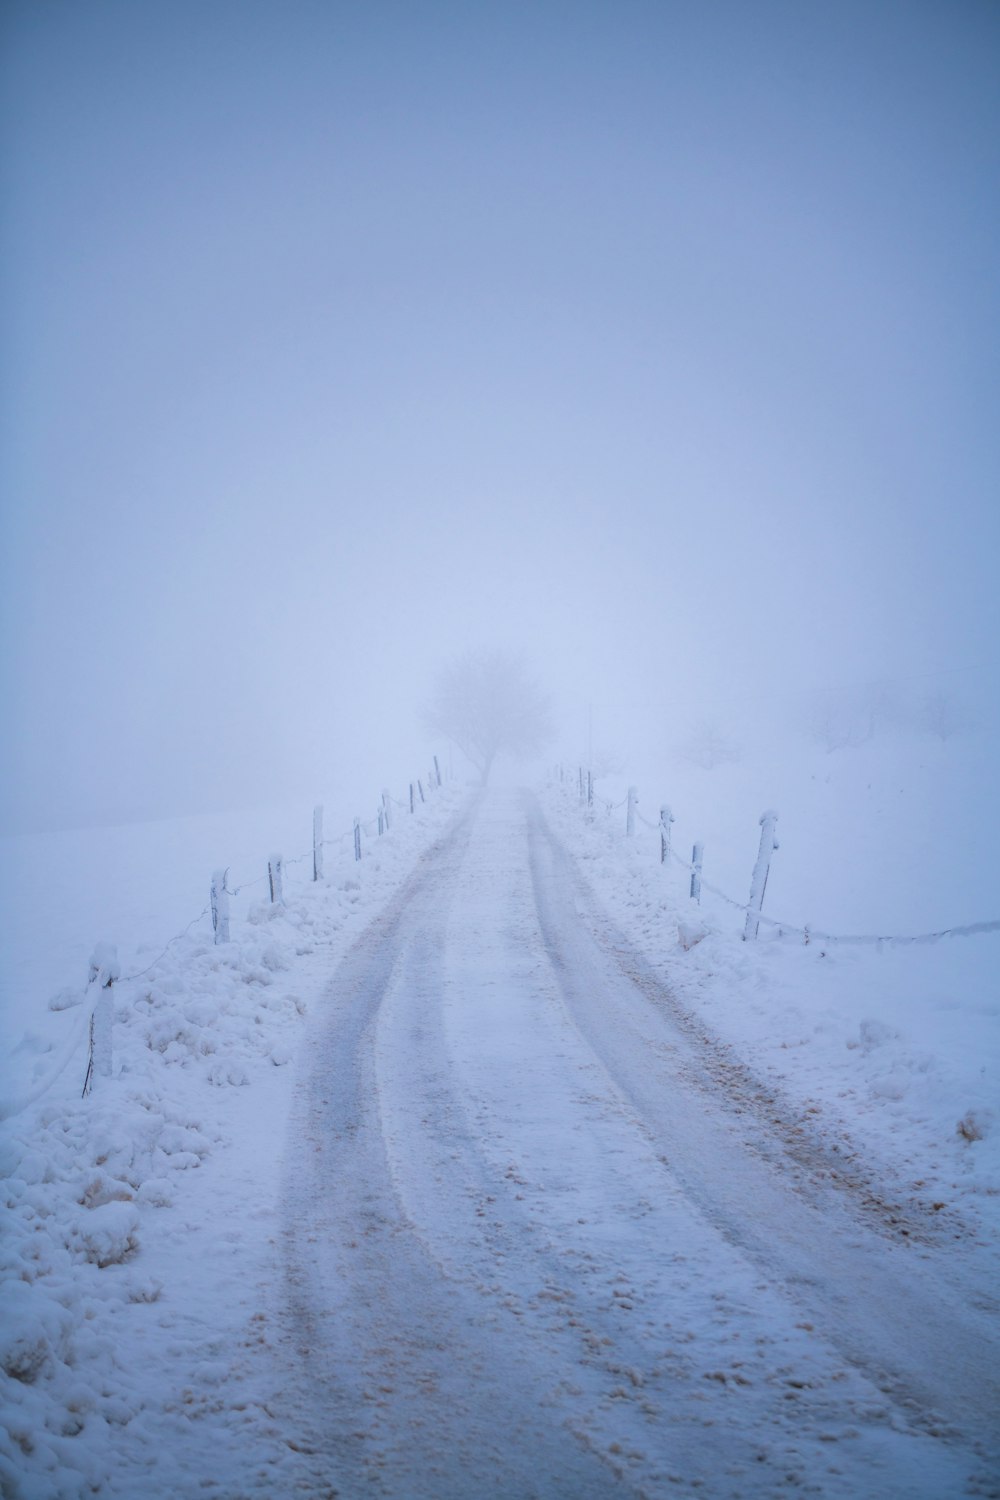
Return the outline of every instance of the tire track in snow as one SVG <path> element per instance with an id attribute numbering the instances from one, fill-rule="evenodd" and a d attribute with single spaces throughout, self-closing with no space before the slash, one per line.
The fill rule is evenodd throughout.
<path id="1" fill-rule="evenodd" d="M 856 1205 L 845 1187 L 807 1172 L 808 1153 L 789 1142 L 790 1122 L 727 1112 L 718 1074 L 706 1068 L 705 1054 L 691 1038 L 690 1016 L 672 1017 L 672 999 L 645 962 L 595 908 L 572 858 L 550 831 L 533 797 L 528 800 L 532 868 L 540 917 L 568 1010 L 626 1098 L 631 1102 L 691 1200 L 723 1236 L 773 1277 L 778 1276 L 827 1338 L 896 1405 L 898 1418 L 952 1442 L 963 1441 L 997 1474 L 995 1419 L 1000 1406 L 995 1304 L 987 1294 L 973 1301 L 950 1277 L 950 1242 L 927 1235 L 933 1247 L 873 1232 L 871 1208 L 875 1200 L 867 1183 Z"/>
<path id="2" fill-rule="evenodd" d="M 406 981 L 394 986 L 380 1018 L 383 1107 L 399 1195 L 410 1219 L 447 1275 L 471 1277 L 520 1317 L 525 1343 L 536 1342 L 536 1362 L 563 1371 L 563 1387 L 576 1401 L 575 1428 L 600 1450 L 623 1455 L 642 1494 L 707 1482 L 715 1495 L 793 1491 L 823 1473 L 822 1493 L 831 1495 L 940 1494 L 942 1486 L 961 1486 L 966 1470 L 924 1438 L 893 1448 L 888 1468 L 884 1428 L 899 1420 L 876 1385 L 848 1369 L 777 1289 L 699 1213 L 652 1147 L 647 1131 L 564 1011 L 555 935 L 542 938 L 528 866 L 524 821 L 502 808 L 493 831 L 476 828 L 447 943 L 423 954 Z M 604 979 L 590 955 L 574 969 L 575 980 L 595 998 Z M 829 1448 L 841 1441 L 854 1450 L 846 1475 L 838 1479 Z M 475 1198 L 480 1206 L 462 1215 L 455 1206 Z M 580 925 L 574 911 L 565 920 L 570 936 Z M 636 1062 L 648 1070 L 651 1056 L 643 1049 Z"/>
<path id="3" fill-rule="evenodd" d="M 962 1493 L 966 1458 L 907 1428 L 904 1413 L 807 1326 L 770 1260 L 736 1231 L 700 1174 L 727 1170 L 711 1150 L 678 1155 L 669 1120 L 652 1109 L 607 1040 L 613 1030 L 655 1097 L 672 1087 L 690 1093 L 683 1046 L 634 1022 L 650 1008 L 585 934 L 572 900 L 576 876 L 539 821 L 503 795 L 491 794 L 429 856 L 383 920 L 365 936 L 336 974 L 334 1015 L 317 1045 L 298 1125 L 309 1147 L 291 1173 L 291 1304 L 306 1379 L 296 1381 L 304 1443 L 315 1450 L 316 1495 L 329 1475 L 350 1495 L 547 1497 L 680 1494 L 877 1496 Z M 821 1280 L 814 1245 L 806 1276 Z"/>
<path id="4" fill-rule="evenodd" d="M 336 973 L 332 1021 L 315 1040 L 313 1065 L 295 1122 L 286 1200 L 289 1219 L 289 1299 L 301 1369 L 293 1375 L 298 1445 L 309 1454 L 316 1493 L 390 1495 L 415 1500 L 466 1500 L 471 1494 L 592 1499 L 611 1494 L 609 1472 L 568 1435 L 560 1417 L 547 1407 L 535 1372 L 455 1283 L 443 1278 L 400 1211 L 388 1167 L 373 1056 L 376 1023 L 387 992 L 407 973 L 419 945 L 440 940 L 475 808 L 432 850 L 384 917 L 365 934 Z"/>
<path id="5" fill-rule="evenodd" d="M 520 861 L 504 870 L 491 860 L 488 880 L 474 856 L 466 864 L 446 943 L 426 933 L 414 941 L 380 1011 L 376 1047 L 381 1115 L 397 1194 L 406 1220 L 444 1276 L 478 1294 L 481 1320 L 518 1346 L 540 1397 L 607 1466 L 601 1493 L 645 1495 L 746 1469 L 760 1445 L 720 1433 L 711 1459 L 704 1454 L 705 1412 L 682 1424 L 661 1397 L 683 1363 L 661 1325 L 650 1340 L 631 1326 L 639 1292 L 600 1243 L 602 1232 L 617 1240 L 628 1218 L 652 1211 L 642 1199 L 642 1184 L 623 1186 L 619 1156 L 632 1155 L 631 1125 L 622 1132 L 617 1100 L 602 1096 L 602 1081 L 579 1076 L 543 955 L 529 953 L 521 932 L 504 935 L 509 878 L 519 876 L 531 900 L 524 849 Z M 591 1160 L 591 1180 L 584 1195 L 578 1192 L 575 1133 L 611 1108 L 611 1123 Z M 547 1137 L 546 1166 L 533 1161 L 531 1181 L 525 1174 L 525 1137 Z M 552 1193 L 569 1202 L 573 1234 L 551 1222 Z M 611 1226 L 580 1217 L 589 1197 L 599 1218 L 610 1209 Z M 447 1017 L 467 1029 L 468 1048 L 448 1034 Z M 527 1089 L 511 1075 L 527 1068 L 541 1075 Z M 500 1008 L 490 1010 L 488 992 L 495 992 Z M 656 1162 L 643 1160 L 642 1181 Z"/>

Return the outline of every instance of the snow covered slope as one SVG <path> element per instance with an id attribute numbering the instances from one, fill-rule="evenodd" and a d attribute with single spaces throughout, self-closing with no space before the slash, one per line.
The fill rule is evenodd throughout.
<path id="1" fill-rule="evenodd" d="M 154 954 L 124 950 L 147 973 L 115 988 L 114 1075 L 80 1098 L 87 1047 L 81 1046 L 41 1098 L 0 1125 L 0 1168 L 4 1179 L 0 1317 L 0 1475 L 5 1495 L 51 1500 L 95 1493 L 130 1497 L 187 1493 L 197 1483 L 169 1466 L 170 1453 L 199 1474 L 216 1474 L 216 1493 L 232 1495 L 231 1477 L 264 1448 L 266 1464 L 289 1453 L 280 1436 L 269 1438 L 259 1392 L 241 1385 L 240 1342 L 258 1330 L 253 1278 L 273 1233 L 277 1182 L 296 1055 L 309 1008 L 318 1005 L 339 957 L 391 896 L 448 819 L 461 792 L 436 791 L 412 818 L 400 807 L 387 837 L 370 839 L 358 865 L 350 841 L 327 851 L 325 881 L 313 885 L 310 865 L 287 870 L 284 905 L 272 905 L 260 880 L 235 904 L 231 943 L 215 947 L 205 920 L 162 952 L 177 861 L 157 867 L 166 892 Z M 13 1094 L 46 1078 L 85 1001 L 80 982 L 59 992 L 57 1012 L 33 1016 L 35 1040 L 13 1054 Z M 91 904 L 53 914 L 66 929 L 82 935 Z M 126 932 L 132 907 L 124 884 L 116 931 Z M 184 849 L 188 830 L 176 829 L 175 840 Z"/>
<path id="2" fill-rule="evenodd" d="M 4 1127 L 2 1485 L 11 1497 L 339 1494 L 605 1496 L 818 1494 L 834 1498 L 993 1493 L 1000 1481 L 987 1438 L 995 1394 L 997 1146 L 997 934 L 882 950 L 773 937 L 744 944 L 740 913 L 707 897 L 693 908 L 682 869 L 663 870 L 653 829 L 627 842 L 615 785 L 599 783 L 594 817 L 557 781 L 541 792 L 441 793 L 372 844 L 359 868 L 346 847 L 319 885 L 292 866 L 284 907 L 270 905 L 263 882 L 242 897 L 231 944 L 216 948 L 202 923 L 166 950 L 124 955 L 149 971 L 116 991 L 116 1076 L 82 1101 L 75 1067 Z M 866 922 L 862 896 L 884 891 L 913 818 L 890 809 L 841 907 L 828 869 L 809 894 L 789 876 L 838 824 L 849 849 L 860 775 L 887 808 L 875 747 L 791 778 L 767 909 L 790 920 L 877 928 L 892 915 L 916 929 L 920 879 Z M 671 784 L 677 841 L 706 837 L 706 872 L 740 899 L 752 859 L 762 767 L 745 765 Z M 967 886 L 943 920 L 989 918 L 986 860 L 961 861 Z M 33 1018 L 39 1033 L 73 1025 L 83 990 L 62 979 L 61 1009 Z M 45 1036 L 16 1055 L 23 1081 L 47 1076 L 54 1055 Z M 738 825 L 745 847 L 734 853 L 725 835 Z M 838 812 L 829 789 L 851 783 Z"/>

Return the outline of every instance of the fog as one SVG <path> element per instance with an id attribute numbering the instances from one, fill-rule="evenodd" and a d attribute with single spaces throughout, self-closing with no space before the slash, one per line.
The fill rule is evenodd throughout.
<path id="1" fill-rule="evenodd" d="M 438 666 L 471 645 L 521 649 L 555 699 L 560 752 L 576 754 L 588 736 L 647 761 L 701 714 L 774 725 L 808 692 L 918 683 L 995 703 L 998 624 L 1000 9 L 986 1 L 542 4 L 72 3 L 9 0 L 2 13 L 3 265 L 3 815 L 7 828 L 60 827 L 278 800 L 339 778 L 374 788 L 425 765 L 434 748 L 418 716 Z"/>

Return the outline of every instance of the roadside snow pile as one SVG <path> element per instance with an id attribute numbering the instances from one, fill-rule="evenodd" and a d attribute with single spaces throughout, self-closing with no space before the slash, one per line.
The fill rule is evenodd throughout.
<path id="1" fill-rule="evenodd" d="M 966 1223 L 984 1230 L 1000 1221 L 1000 1121 L 996 1118 L 1000 1067 L 1000 933 L 992 932 L 926 944 L 858 946 L 803 941 L 762 926 L 757 942 L 743 942 L 743 914 L 703 891 L 700 906 L 689 895 L 689 874 L 675 862 L 661 866 L 659 832 L 640 824 L 633 840 L 625 837 L 625 812 L 598 799 L 589 819 L 572 786 L 555 784 L 546 800 L 550 819 L 618 928 L 650 963 L 682 1007 L 772 1090 L 780 1093 L 851 1161 L 852 1153 L 892 1180 L 893 1190 L 935 1210 L 960 1209 Z M 746 890 L 729 893 L 746 902 Z"/>
<path id="2" fill-rule="evenodd" d="M 193 1173 L 221 1152 L 227 1167 L 214 1175 L 213 1225 L 198 1224 L 213 1251 L 229 1214 L 238 1222 L 252 1200 L 253 1182 L 268 1170 L 260 1138 L 247 1142 L 246 1112 L 234 1112 L 234 1090 L 257 1090 L 268 1117 L 264 1151 L 280 1158 L 295 1054 L 309 1002 L 315 1003 L 341 954 L 401 884 L 455 807 L 460 793 L 445 791 L 415 818 L 402 818 L 358 866 L 346 857 L 324 882 L 292 885 L 285 905 L 256 904 L 232 921 L 232 942 L 215 947 L 208 924 L 175 943 L 142 977 L 114 985 L 113 1077 L 96 1079 L 91 1096 L 80 1098 L 87 1048 L 84 1044 L 41 1098 L 0 1124 L 0 1165 L 4 1179 L 0 1244 L 0 1483 L 4 1497 L 73 1497 L 88 1493 L 125 1494 L 110 1477 L 130 1423 L 138 1430 L 177 1393 L 161 1390 L 137 1353 L 150 1330 L 146 1308 L 181 1295 L 199 1268 L 183 1261 L 192 1228 L 185 1206 Z M 89 997 L 85 989 L 61 992 L 52 1003 L 70 1033 Z M 178 1270 L 178 1283 L 167 1287 L 149 1271 L 149 1261 Z M 185 1314 L 176 1306 L 158 1319 L 168 1340 Z M 163 1245 L 172 1234 L 179 1250 L 164 1258 Z M 22 1095 L 37 1081 L 23 1078 Z"/>

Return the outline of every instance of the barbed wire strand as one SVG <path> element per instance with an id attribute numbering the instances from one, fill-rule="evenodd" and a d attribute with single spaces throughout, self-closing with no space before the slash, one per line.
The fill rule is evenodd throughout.
<path id="1" fill-rule="evenodd" d="M 147 975 L 160 961 L 174 944 L 181 940 L 193 927 L 210 913 L 211 905 L 209 904 L 178 933 L 168 941 L 158 956 L 143 970 L 123 976 L 115 982 L 120 983 L 132 982 Z"/>

